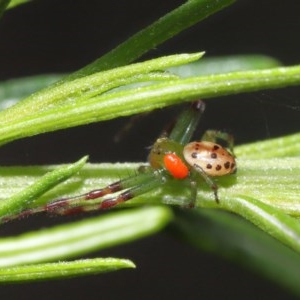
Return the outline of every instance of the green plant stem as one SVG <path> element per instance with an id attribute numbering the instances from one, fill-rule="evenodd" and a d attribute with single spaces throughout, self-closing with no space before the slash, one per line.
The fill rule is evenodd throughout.
<path id="1" fill-rule="evenodd" d="M 16 105 L 5 110 L 0 113 L 0 121 L 3 125 L 10 122 L 27 117 L 31 118 L 34 114 L 49 110 L 54 107 L 59 107 L 68 103 L 71 107 L 75 105 L 78 100 L 83 104 L 87 100 L 101 94 L 106 93 L 112 89 L 117 87 L 136 82 L 146 81 L 165 80 L 174 78 L 174 75 L 163 74 L 161 71 L 169 67 L 194 61 L 202 57 L 204 53 L 172 55 L 159 58 L 144 62 L 126 66 L 94 74 L 57 86 L 51 86 L 32 95 L 20 102 Z M 156 73 L 152 73 L 160 70 L 160 74 Z"/>
<path id="2" fill-rule="evenodd" d="M 81 77 L 90 75 L 96 72 L 102 71 L 125 65 L 135 60 L 143 54 L 174 35 L 177 33 L 194 24 L 213 13 L 233 3 L 236 0 L 190 0 L 185 3 L 150 26 L 138 33 L 116 48 L 93 63 L 73 74 L 71 74 L 58 82 L 47 88 L 40 94 L 36 95 L 39 99 L 44 93 L 51 99 L 52 95 L 51 94 L 55 88 L 63 84 L 74 80 Z M 34 106 L 43 110 L 48 104 L 44 102 L 41 106 L 36 102 Z M 7 112 L 1 116 L 1 121 L 6 121 L 11 111 L 10 109 L 7 116 Z M 11 117 L 19 117 L 19 113 L 24 114 L 24 110 L 17 113 L 13 109 Z M 62 99 L 70 97 L 61 92 L 60 97 Z M 124 77 L 127 78 L 128 74 Z M 63 87 L 60 91 L 62 92 Z"/>
<path id="3" fill-rule="evenodd" d="M 87 99 L 84 94 L 70 102 L 53 107 L 49 107 L 47 110 L 27 116 L 27 111 L 23 118 L 14 119 L 12 113 L 6 122 L 0 129 L 0 140 L 2 144 L 20 138 L 45 132 L 114 118 L 139 113 L 198 98 L 207 98 L 238 93 L 256 91 L 266 89 L 283 87 L 297 85 L 300 83 L 300 66 L 295 66 L 291 67 L 281 67 L 264 70 L 237 72 L 173 80 L 148 86 L 113 92 L 93 97 Z M 51 102 L 51 93 L 49 97 Z"/>

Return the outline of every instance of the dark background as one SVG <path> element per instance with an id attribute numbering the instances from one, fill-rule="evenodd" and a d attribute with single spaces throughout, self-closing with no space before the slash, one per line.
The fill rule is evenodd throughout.
<path id="1" fill-rule="evenodd" d="M 290 294 L 259 276 L 212 255 L 198 251 L 174 239 L 165 232 L 146 239 L 99 253 L 98 256 L 110 256 L 131 258 L 137 265 L 138 269 L 85 278 L 54 282 L 0 287 L 0 297 L 4 299 L 18 297 L 22 299 L 154 299 L 214 299 L 218 297 L 236 299 L 245 299 L 273 297 L 273 299 L 294 299 Z M 113 0 L 103 3 L 104 1 L 39 0 L 6 13 L 0 22 L 0 80 L 45 73 L 72 72 L 99 57 L 133 34 L 180 4 L 182 1 L 163 1 Z M 299 63 L 300 1 L 296 0 L 283 1 L 279 0 L 243 0 L 204 21 L 150 52 L 146 58 L 169 54 L 205 50 L 208 56 L 217 56 L 237 54 L 266 54 L 277 58 L 287 65 Z M 71 162 L 88 153 L 92 162 L 143 161 L 147 154 L 146 147 L 151 144 L 164 125 L 181 107 L 174 107 L 155 112 L 141 121 L 116 148 L 111 138 L 127 122 L 126 118 L 59 131 L 14 142 L 0 149 L 0 165 L 45 164 Z M 201 129 L 214 128 L 230 130 L 234 134 L 237 144 L 260 139 L 265 139 L 299 131 L 300 104 L 298 87 L 254 93 L 209 100 Z M 50 221 L 41 216 L 28 219 L 28 227 L 37 224 L 42 227 L 48 222 L 57 223 L 55 219 Z M 5 234 L 24 226 L 24 221 L 4 227 Z"/>

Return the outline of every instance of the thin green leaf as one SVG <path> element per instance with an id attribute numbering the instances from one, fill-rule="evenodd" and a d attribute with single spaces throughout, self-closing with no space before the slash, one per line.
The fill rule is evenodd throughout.
<path id="1" fill-rule="evenodd" d="M 0 221 L 2 217 L 7 217 L 15 214 L 28 206 L 47 191 L 51 189 L 58 184 L 63 181 L 75 174 L 78 170 L 82 168 L 86 161 L 88 157 L 84 157 L 76 163 L 58 168 L 46 174 L 41 178 L 26 188 L 15 194 L 9 198 L 4 201 L 0 201 Z"/>
<path id="2" fill-rule="evenodd" d="M 135 268 L 134 263 L 129 260 L 112 258 L 97 258 L 93 259 L 88 259 L 69 262 L 62 262 L 21 266 L 10 268 L 0 269 L 0 283 L 14 283 L 34 281 L 38 281 L 58 279 L 63 279 L 88 275 L 92 275 L 114 271 L 126 268 Z"/>
<path id="3" fill-rule="evenodd" d="M 161 230 L 172 218 L 172 214 L 171 210 L 165 207 L 154 207 L 150 208 L 125 210 L 91 218 L 69 224 L 56 226 L 52 228 L 26 233 L 16 237 L 0 238 L 0 267 L 5 267 L 42 262 L 53 260 L 59 260 L 84 254 L 93 251 L 110 247 L 135 240 L 139 238 L 147 236 Z"/>
<path id="4" fill-rule="evenodd" d="M 273 280 L 297 294 L 300 295 L 299 277 L 300 275 L 300 256 L 295 252 L 274 239 L 248 222 L 237 216 L 218 210 L 200 209 L 202 210 L 178 210 L 174 219 L 173 229 L 176 235 L 198 248 L 214 253 L 247 268 L 255 271 L 261 275 Z"/>
<path id="5" fill-rule="evenodd" d="M 101 71 L 106 70 L 128 64 L 137 59 L 150 50 L 181 32 L 211 15 L 219 11 L 235 2 L 235 0 L 188 0 L 183 4 L 158 20 L 146 28 L 137 33 L 114 49 L 91 64 L 65 78 L 62 82 L 95 73 Z"/>
<path id="6" fill-rule="evenodd" d="M 300 254 L 300 221 L 286 214 L 281 210 L 277 209 L 258 200 L 247 196 L 242 196 L 228 197 L 222 201 L 221 208 L 225 209 L 238 214 L 250 221 L 257 226 L 286 245 L 293 249 Z"/>
<path id="7" fill-rule="evenodd" d="M 234 56 L 211 57 L 204 58 L 198 61 L 191 63 L 174 67 L 169 68 L 168 70 L 173 73 L 181 77 L 193 77 L 201 75 L 217 74 L 233 72 L 251 70 L 267 69 L 275 67 L 279 67 L 281 64 L 279 61 L 271 57 L 263 55 L 232 55 Z"/>

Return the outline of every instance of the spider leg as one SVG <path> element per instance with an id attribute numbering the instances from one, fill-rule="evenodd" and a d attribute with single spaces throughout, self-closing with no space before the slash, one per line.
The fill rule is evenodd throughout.
<path id="1" fill-rule="evenodd" d="M 212 190 L 214 194 L 215 200 L 218 204 L 219 203 L 218 192 L 218 187 L 216 183 L 211 179 L 199 165 L 195 164 L 194 163 L 193 168 L 193 169 L 204 179 L 206 183 Z"/>
<path id="2" fill-rule="evenodd" d="M 198 190 L 197 186 L 197 182 L 193 179 L 191 179 L 190 182 L 191 194 L 190 199 L 188 203 L 185 207 L 190 208 L 194 208 L 195 206 L 196 201 L 197 197 L 197 190 Z"/>
<path id="3" fill-rule="evenodd" d="M 165 182 L 165 178 L 159 170 L 151 173 L 143 173 L 137 176 L 135 184 L 131 187 L 123 188 L 121 193 L 115 196 L 108 198 L 102 199 L 102 196 L 89 201 L 82 202 L 75 206 L 71 205 L 67 206 L 57 206 L 54 202 L 51 208 L 48 207 L 47 211 L 51 213 L 63 215 L 67 215 L 72 214 L 89 211 L 100 210 L 108 209 L 132 199 L 138 196 L 148 192 L 161 186 L 161 184 Z"/>
<path id="4" fill-rule="evenodd" d="M 200 100 L 199 100 L 192 102 L 190 106 L 182 112 L 174 126 L 169 136 L 169 139 L 177 142 L 183 145 L 189 142 L 199 122 L 201 116 L 204 111 L 205 107 L 205 103 Z"/>
<path id="5" fill-rule="evenodd" d="M 124 137 L 126 137 L 131 130 L 136 124 L 137 123 L 146 116 L 152 112 L 144 112 L 136 115 L 133 115 L 125 125 L 117 131 L 113 138 L 114 142 L 118 143 L 124 139 Z"/>
<path id="6" fill-rule="evenodd" d="M 49 203 L 44 206 L 44 211 L 49 212 L 55 211 L 60 208 L 69 207 L 75 207 L 84 205 L 88 202 L 90 202 L 96 199 L 103 198 L 103 197 L 120 191 L 125 190 L 141 183 L 148 179 L 151 175 L 145 172 L 144 174 L 138 174 L 115 182 L 104 187 L 99 189 L 95 189 L 84 194 L 79 195 L 72 197 L 67 197 L 55 200 Z"/>
<path id="7" fill-rule="evenodd" d="M 84 194 L 78 196 L 62 198 L 53 201 L 43 206 L 27 209 L 11 216 L 2 217 L 1 222 L 5 222 L 31 215 L 36 213 L 45 212 L 53 214 L 65 215 L 78 213 L 86 211 L 107 209 L 120 203 L 124 202 L 158 187 L 165 181 L 163 173 L 159 170 L 153 172 L 148 168 L 144 168 L 143 173 L 129 177 L 123 180 L 117 181 L 101 189 L 96 189 Z M 107 199 L 103 199 L 103 197 L 111 194 L 113 195 L 119 191 L 123 191 L 119 194 Z"/>
<path id="8" fill-rule="evenodd" d="M 234 139 L 232 135 L 226 132 L 224 132 L 216 130 L 208 130 L 203 134 L 202 139 L 202 140 L 216 143 L 219 141 L 217 140 L 225 141 L 226 144 L 232 154 L 234 153 L 233 151 L 234 143 Z"/>

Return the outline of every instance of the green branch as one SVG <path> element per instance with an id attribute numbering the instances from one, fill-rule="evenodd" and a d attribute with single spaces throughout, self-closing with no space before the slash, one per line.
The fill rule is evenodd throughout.
<path id="1" fill-rule="evenodd" d="M 130 260 L 111 258 L 97 258 L 91 259 L 78 260 L 70 262 L 66 262 L 48 263 L 5 268 L 0 269 L 0 283 L 23 283 L 33 281 L 41 281 L 55 279 L 63 279 L 81 276 L 92 275 L 115 271 L 126 268 L 135 268 L 135 265 Z"/>
<path id="2" fill-rule="evenodd" d="M 94 74 L 38 93 L 31 96 L 24 101 L 10 109 L 1 112 L 0 143 L 4 144 L 15 139 L 55 130 L 139 113 L 198 98 L 208 98 L 225 95 L 298 85 L 300 81 L 300 66 L 282 67 L 263 70 L 257 70 L 236 72 L 179 79 L 175 80 L 173 76 L 155 75 L 158 80 L 163 82 L 142 86 L 119 90 L 110 90 L 114 87 L 129 83 L 140 82 L 140 73 L 151 76 L 149 72 L 162 70 L 165 68 L 198 59 L 202 54 L 176 55 L 149 61 Z M 148 78 L 154 79 L 154 76 Z"/>

